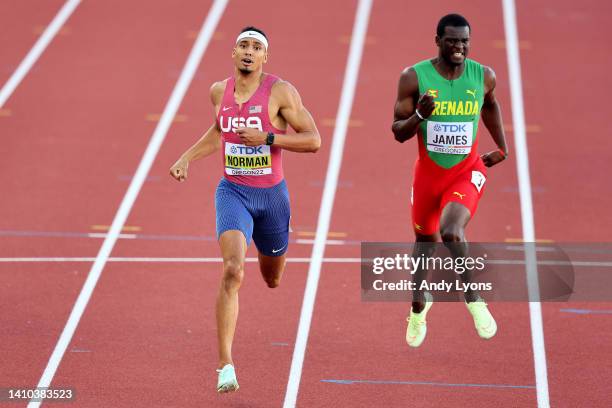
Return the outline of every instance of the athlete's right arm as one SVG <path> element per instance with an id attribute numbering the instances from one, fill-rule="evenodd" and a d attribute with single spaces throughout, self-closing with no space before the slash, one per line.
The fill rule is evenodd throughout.
<path id="1" fill-rule="evenodd" d="M 411 67 L 405 69 L 402 73 L 399 80 L 397 100 L 396 101 L 394 111 L 394 120 L 392 126 L 392 130 L 397 141 L 402 143 L 410 139 L 416 134 L 419 125 L 423 120 L 417 115 L 416 110 L 418 109 L 420 115 L 425 119 L 429 117 L 433 111 L 434 103 L 432 96 L 426 94 L 419 96 L 419 88 L 417 75 L 415 69 Z"/>
<path id="2" fill-rule="evenodd" d="M 170 169 L 170 175 L 179 181 L 184 181 L 187 177 L 187 170 L 190 162 L 210 155 L 219 150 L 221 146 L 221 131 L 216 119 L 214 123 L 199 140 L 186 151 L 181 156 Z M 218 82 L 213 84 L 210 90 L 211 101 L 217 113 L 223 96 L 224 86 L 224 82 Z"/>

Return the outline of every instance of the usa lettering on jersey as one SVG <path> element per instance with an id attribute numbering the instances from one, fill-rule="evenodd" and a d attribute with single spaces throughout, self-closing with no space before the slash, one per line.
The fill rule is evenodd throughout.
<path id="1" fill-rule="evenodd" d="M 257 116 L 241 117 L 223 116 L 222 114 L 220 117 L 220 127 L 223 132 L 230 132 L 235 133 L 236 129 L 243 127 L 258 129 L 259 131 L 263 131 L 263 127 L 261 119 Z"/>

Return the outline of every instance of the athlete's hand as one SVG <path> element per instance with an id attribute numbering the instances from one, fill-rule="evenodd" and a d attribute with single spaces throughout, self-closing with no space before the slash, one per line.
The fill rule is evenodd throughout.
<path id="1" fill-rule="evenodd" d="M 247 146 L 257 146 L 265 144 L 267 137 L 267 133 L 258 130 L 253 128 L 242 127 L 236 129 L 236 133 L 240 138 L 243 144 Z"/>
<path id="2" fill-rule="evenodd" d="M 170 175 L 180 182 L 184 181 L 187 177 L 187 171 L 189 163 L 188 160 L 184 159 L 185 158 L 180 158 L 170 169 Z"/>
<path id="3" fill-rule="evenodd" d="M 502 152 L 498 150 L 496 150 L 482 155 L 481 158 L 483 162 L 486 167 L 491 167 L 505 160 L 506 156 L 502 154 Z"/>
<path id="4" fill-rule="evenodd" d="M 417 108 L 422 117 L 426 119 L 433 113 L 435 107 L 434 98 L 430 95 L 426 93 L 421 95 L 417 103 Z"/>

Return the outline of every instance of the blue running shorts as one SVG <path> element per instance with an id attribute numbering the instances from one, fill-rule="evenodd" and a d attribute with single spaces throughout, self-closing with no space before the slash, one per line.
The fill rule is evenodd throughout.
<path id="1" fill-rule="evenodd" d="M 289 234 L 290 206 L 289 195 L 285 180 L 272 187 L 266 188 L 253 187 L 234 183 L 222 178 L 217 187 L 215 196 L 216 224 L 217 239 L 219 239 L 222 233 L 229 230 L 239 230 L 244 234 L 248 246 L 252 237 L 259 252 L 267 256 L 281 256 L 287 251 Z"/>

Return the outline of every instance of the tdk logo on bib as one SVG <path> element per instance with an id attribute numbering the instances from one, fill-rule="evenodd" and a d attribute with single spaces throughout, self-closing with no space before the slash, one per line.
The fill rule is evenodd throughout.
<path id="1" fill-rule="evenodd" d="M 248 155 L 259 154 L 264 154 L 263 149 L 264 146 L 256 146 L 254 147 L 241 145 L 231 144 L 230 150 L 232 154 Z"/>
<path id="2" fill-rule="evenodd" d="M 237 128 L 243 127 L 254 128 L 263 131 L 262 123 L 260 118 L 256 116 L 250 116 L 246 118 L 242 117 L 226 117 L 222 115 L 220 118 L 220 127 L 223 132 L 235 132 Z"/>
<path id="3" fill-rule="evenodd" d="M 443 122 L 427 121 L 427 150 L 433 152 L 447 154 L 465 155 L 470 153 L 472 145 L 473 135 L 473 122 Z"/>
<path id="4" fill-rule="evenodd" d="M 436 123 L 434 126 L 434 131 L 439 132 L 461 132 L 465 133 L 466 131 L 466 127 L 465 123 L 463 124 L 454 124 L 440 123 Z"/>

